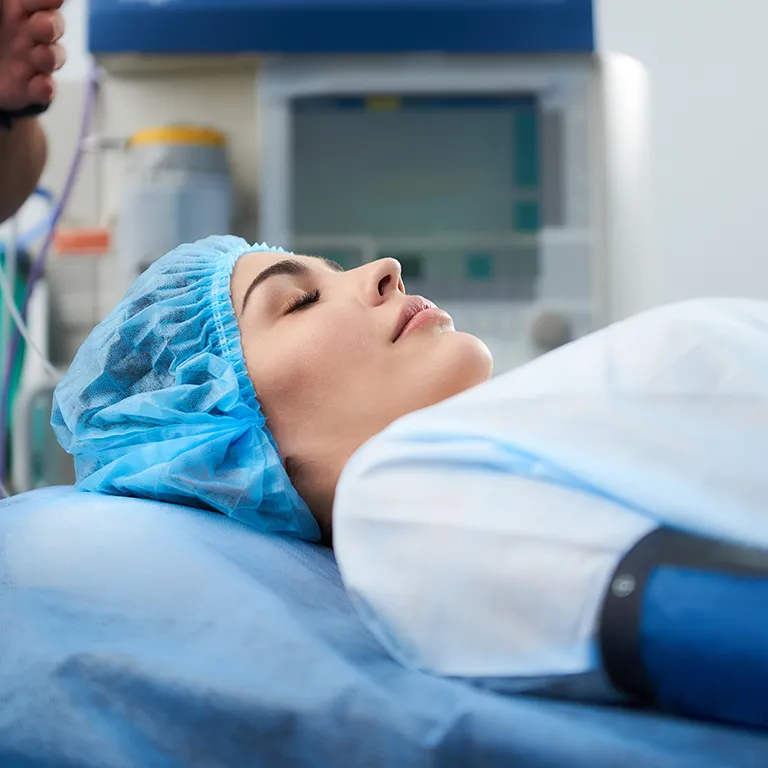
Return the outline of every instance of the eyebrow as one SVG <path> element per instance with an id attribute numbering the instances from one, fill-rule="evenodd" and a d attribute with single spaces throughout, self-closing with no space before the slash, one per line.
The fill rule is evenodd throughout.
<path id="1" fill-rule="evenodd" d="M 242 302 L 240 312 L 243 312 L 250 297 L 254 290 L 270 278 L 278 276 L 284 276 L 305 277 L 311 274 L 311 270 L 306 264 L 295 259 L 285 259 L 269 266 L 257 275 L 250 285 L 245 294 Z M 310 258 L 315 258 L 319 260 L 336 272 L 345 271 L 338 263 L 324 257 L 313 256 Z"/>

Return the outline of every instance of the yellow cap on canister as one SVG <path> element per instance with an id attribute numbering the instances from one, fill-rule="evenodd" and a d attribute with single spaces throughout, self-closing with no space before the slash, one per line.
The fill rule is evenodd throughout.
<path id="1" fill-rule="evenodd" d="M 222 133 L 213 129 L 198 126 L 170 125 L 143 129 L 135 133 L 129 140 L 129 146 L 143 146 L 155 144 L 177 144 L 221 147 L 226 144 L 226 138 Z"/>

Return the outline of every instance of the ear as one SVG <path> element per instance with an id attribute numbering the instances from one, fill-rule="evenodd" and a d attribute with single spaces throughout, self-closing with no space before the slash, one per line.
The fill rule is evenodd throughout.
<path id="1" fill-rule="evenodd" d="M 292 485 L 296 486 L 297 477 L 299 469 L 299 465 L 293 457 L 284 457 L 283 464 L 284 468 Z"/>

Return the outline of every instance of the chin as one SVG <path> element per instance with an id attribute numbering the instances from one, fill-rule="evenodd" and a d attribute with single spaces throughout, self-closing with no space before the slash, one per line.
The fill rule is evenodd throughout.
<path id="1" fill-rule="evenodd" d="M 441 399 L 455 395 L 490 379 L 493 372 L 493 359 L 489 349 L 479 338 L 466 333 L 453 332 L 441 335 L 436 351 L 439 361 L 441 388 L 446 390 Z"/>

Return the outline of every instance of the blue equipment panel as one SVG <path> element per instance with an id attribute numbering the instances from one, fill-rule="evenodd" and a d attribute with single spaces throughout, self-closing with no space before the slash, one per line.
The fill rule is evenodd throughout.
<path id="1" fill-rule="evenodd" d="M 592 0 L 168 0 L 91 0 L 89 7 L 89 50 L 95 54 L 150 54 L 373 53 L 440 52 L 449 53 L 487 53 L 590 52 L 595 49 Z"/>

